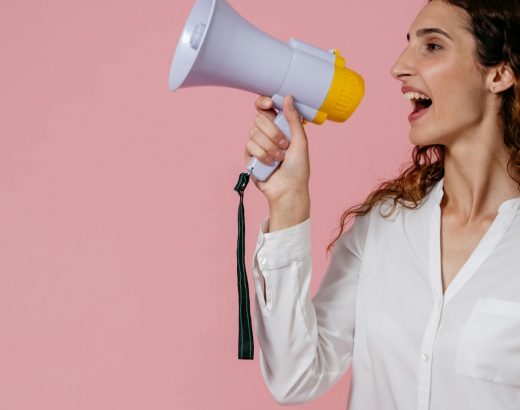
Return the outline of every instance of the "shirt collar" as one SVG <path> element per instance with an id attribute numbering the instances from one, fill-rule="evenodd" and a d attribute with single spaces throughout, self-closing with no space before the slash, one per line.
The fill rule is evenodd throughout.
<path id="1" fill-rule="evenodd" d="M 444 181 L 444 177 L 437 182 L 433 189 L 433 198 L 436 205 L 440 205 L 440 203 L 444 195 L 443 185 Z"/>
<path id="2" fill-rule="evenodd" d="M 498 212 L 501 213 L 507 212 L 508 213 L 516 213 L 516 214 L 520 213 L 520 197 L 516 197 L 504 201 L 500 206 Z"/>

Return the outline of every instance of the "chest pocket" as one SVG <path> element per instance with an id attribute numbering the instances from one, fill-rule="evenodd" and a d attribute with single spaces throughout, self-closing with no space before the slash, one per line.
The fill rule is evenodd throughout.
<path id="1" fill-rule="evenodd" d="M 475 306 L 463 331 L 459 343 L 455 364 L 457 373 L 492 382 L 513 386 L 520 387 L 520 303 L 494 299 L 480 299 Z"/>

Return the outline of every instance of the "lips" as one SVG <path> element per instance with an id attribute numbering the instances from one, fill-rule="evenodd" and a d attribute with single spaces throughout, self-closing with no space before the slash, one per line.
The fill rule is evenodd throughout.
<path id="1" fill-rule="evenodd" d="M 410 122 L 413 122 L 427 113 L 428 113 L 429 109 L 430 108 L 422 106 L 419 104 L 417 102 L 414 106 L 414 108 L 413 112 L 409 114 L 408 118 Z"/>
<path id="2" fill-rule="evenodd" d="M 404 94 L 410 92 L 421 94 L 426 96 L 429 98 L 430 98 L 428 94 L 422 90 L 421 90 L 417 88 L 405 85 L 403 85 L 401 89 L 402 93 Z"/>

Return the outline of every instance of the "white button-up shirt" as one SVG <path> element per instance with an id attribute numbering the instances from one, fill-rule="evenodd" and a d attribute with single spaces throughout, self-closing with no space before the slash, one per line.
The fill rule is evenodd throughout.
<path id="1" fill-rule="evenodd" d="M 333 249 L 331 262 L 314 297 L 310 298 L 311 260 L 310 219 L 290 228 L 265 234 L 268 220 L 263 220 L 253 261 L 253 274 L 256 294 L 254 324 L 260 348 L 260 370 L 274 399 L 282 403 L 301 403 L 323 395 L 352 365 L 352 383 L 348 409 L 353 410 L 467 410 L 520 409 L 520 217 L 520 198 L 510 199 L 502 203 L 495 219 L 471 255 L 443 294 L 441 276 L 440 229 L 443 186 L 442 179 L 429 192 L 418 209 L 412 210 L 400 206 L 390 218 L 382 218 L 378 204 L 366 215 L 357 217 L 349 230 L 343 234 Z M 391 202 L 381 204 L 381 213 L 385 214 Z"/>

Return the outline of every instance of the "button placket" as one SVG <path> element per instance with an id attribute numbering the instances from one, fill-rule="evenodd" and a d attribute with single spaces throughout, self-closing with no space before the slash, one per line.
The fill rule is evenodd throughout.
<path id="1" fill-rule="evenodd" d="M 433 361 L 433 351 L 441 320 L 442 314 L 442 302 L 435 304 L 424 336 L 421 351 L 421 361 L 419 369 L 418 409 L 423 410 L 428 410 L 430 406 L 432 369 Z"/>
<path id="2" fill-rule="evenodd" d="M 433 207 L 429 230 L 429 262 L 430 284 L 432 288 L 433 303 L 433 307 L 428 324 L 425 331 L 421 347 L 418 382 L 418 402 L 417 406 L 418 410 L 429 410 L 430 406 L 433 356 L 433 350 L 441 319 L 444 303 L 442 292 L 441 280 L 440 247 L 440 223 L 441 211 L 438 203 Z M 441 195 L 439 192 L 438 202 L 440 202 Z"/>

